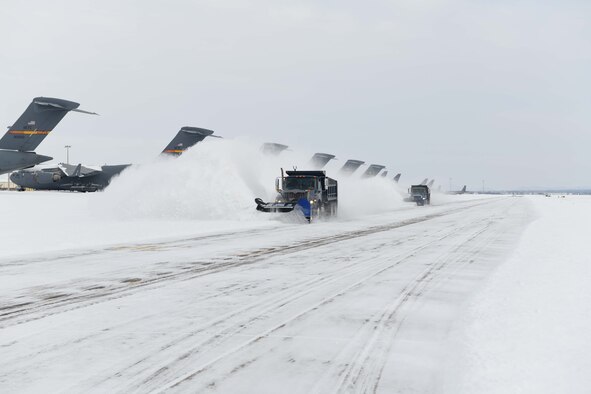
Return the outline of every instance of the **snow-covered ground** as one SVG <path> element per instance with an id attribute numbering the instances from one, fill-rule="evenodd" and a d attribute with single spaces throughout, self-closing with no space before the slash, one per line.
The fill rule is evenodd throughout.
<path id="1" fill-rule="evenodd" d="M 163 190 L 151 191 L 145 180 L 156 172 L 169 173 L 166 162 L 139 167 L 103 194 L 0 192 L 0 215 L 7 220 L 0 236 L 0 392 L 241 392 L 245 393 L 412 392 L 584 392 L 589 385 L 589 302 L 586 232 L 588 224 L 581 220 L 581 213 L 591 210 L 591 199 L 571 196 L 564 199 L 435 195 L 433 206 L 419 207 L 402 202 L 394 187 L 380 179 L 372 183 L 342 182 L 341 192 L 349 195 L 338 219 L 309 225 L 255 212 L 251 200 L 262 180 L 249 177 L 255 169 L 221 160 L 228 184 L 216 185 L 218 177 L 198 176 L 186 171 L 164 181 Z M 367 191 L 393 194 L 358 210 L 358 202 L 367 200 Z M 210 157 L 207 150 L 185 159 L 190 166 L 217 155 L 213 144 Z M 205 190 L 222 190 L 212 197 Z M 172 187 L 188 181 L 188 188 Z M 228 208 L 228 216 L 215 203 Z"/>
<path id="2" fill-rule="evenodd" d="M 14 192 L 0 191 L 0 211 L 3 227 L 0 231 L 0 249 L 2 257 L 30 254 L 42 254 L 52 251 L 86 248 L 132 242 L 173 239 L 188 235 L 194 236 L 214 233 L 218 231 L 248 229 L 270 226 L 274 223 L 263 218 L 251 221 L 223 219 L 207 221 L 176 217 L 169 218 L 163 217 L 158 218 L 137 216 L 121 218 L 121 212 L 105 207 L 106 192 L 85 194 L 65 192 Z"/>
<path id="3" fill-rule="evenodd" d="M 449 358 L 446 391 L 450 393 L 590 393 L 591 388 L 591 243 L 588 238 L 591 233 L 591 196 L 554 196 L 550 198 L 530 197 L 537 218 L 526 230 L 516 251 L 486 281 L 469 303 L 458 321 L 450 340 L 453 357 Z"/>

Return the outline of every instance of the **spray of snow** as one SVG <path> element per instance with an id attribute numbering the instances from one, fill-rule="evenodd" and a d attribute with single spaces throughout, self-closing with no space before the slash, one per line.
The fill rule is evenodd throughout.
<path id="1" fill-rule="evenodd" d="M 365 179 L 355 175 L 348 177 L 339 177 L 339 217 L 346 219 L 354 218 L 366 215 L 383 213 L 398 209 L 405 205 L 400 194 L 397 189 L 396 183 L 391 180 L 380 177 L 369 178 Z"/>
<path id="2" fill-rule="evenodd" d="M 261 143 L 244 140 L 227 140 L 207 139 L 178 157 L 161 157 L 148 164 L 132 166 L 115 179 L 102 195 L 97 204 L 101 215 L 113 215 L 122 219 L 138 219 L 229 220 L 250 221 L 269 220 L 277 215 L 265 215 L 255 210 L 254 198 L 259 197 L 267 201 L 274 200 L 276 193 L 274 189 L 275 180 L 280 174 L 280 169 L 309 169 L 310 155 L 287 150 L 276 156 L 264 155 L 259 148 Z M 401 194 L 396 185 L 390 178 L 379 177 L 363 180 L 359 174 L 347 177 L 338 175 L 339 161 L 328 165 L 327 175 L 339 181 L 339 217 L 348 219 L 365 215 L 390 211 L 403 205 Z"/>
<path id="3" fill-rule="evenodd" d="M 130 219 L 150 218 L 155 219 L 193 219 L 210 220 L 221 219 L 246 220 L 253 218 L 252 199 L 255 191 L 258 187 L 255 176 L 258 163 L 249 160 L 249 152 L 251 147 L 247 144 L 237 144 L 221 140 L 208 139 L 179 157 L 160 157 L 151 163 L 133 166 L 125 171 L 104 191 L 100 209 L 105 213 L 110 212 L 121 218 Z"/>

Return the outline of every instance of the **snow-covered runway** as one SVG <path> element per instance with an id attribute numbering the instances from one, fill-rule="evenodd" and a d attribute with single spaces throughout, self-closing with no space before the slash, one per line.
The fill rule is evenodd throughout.
<path id="1" fill-rule="evenodd" d="M 447 358 L 446 337 L 460 304 L 511 249 L 529 219 L 528 204 L 523 199 L 506 197 L 484 200 L 469 200 L 418 209 L 405 209 L 365 219 L 304 225 L 279 223 L 262 227 L 147 243 L 134 243 L 9 258 L 0 261 L 0 348 L 0 385 L 14 392 L 207 392 L 383 392 L 434 391 L 440 382 L 441 363 Z"/>

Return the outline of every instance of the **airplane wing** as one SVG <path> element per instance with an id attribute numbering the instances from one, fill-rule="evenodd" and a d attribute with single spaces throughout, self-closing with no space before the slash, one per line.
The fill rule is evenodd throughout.
<path id="1" fill-rule="evenodd" d="M 66 176 L 71 177 L 85 177 L 97 174 L 102 171 L 101 170 L 83 166 L 80 164 L 76 165 L 72 165 L 63 163 L 59 163 L 58 167 Z"/>
<path id="2" fill-rule="evenodd" d="M 15 150 L 24 152 L 33 151 L 64 117 L 70 111 L 74 111 L 95 114 L 87 111 L 78 110 L 79 103 L 55 98 L 41 97 L 36 97 L 30 104 L 25 111 L 9 129 L 5 135 L 0 140 L 0 149 Z"/>

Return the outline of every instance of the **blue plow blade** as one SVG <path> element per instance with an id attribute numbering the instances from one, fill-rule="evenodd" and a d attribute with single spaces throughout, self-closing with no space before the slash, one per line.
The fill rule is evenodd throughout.
<path id="1" fill-rule="evenodd" d="M 300 198 L 297 203 L 298 208 L 299 207 L 303 214 L 306 218 L 310 218 L 311 216 L 311 205 L 309 201 L 305 198 Z"/>

